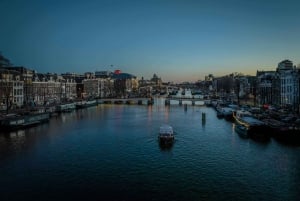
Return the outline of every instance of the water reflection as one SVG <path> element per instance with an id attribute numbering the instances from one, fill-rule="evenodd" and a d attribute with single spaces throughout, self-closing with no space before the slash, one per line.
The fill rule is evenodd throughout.
<path id="1" fill-rule="evenodd" d="M 36 127 L 25 130 L 21 130 L 8 132 L 4 133 L 0 133 L 0 160 L 11 156 L 17 154 L 22 153 L 26 150 L 32 147 L 36 142 L 36 137 L 35 133 Z"/>
<path id="2" fill-rule="evenodd" d="M 26 146 L 26 138 L 25 131 L 23 130 L 18 130 L 20 131 L 15 131 L 7 133 L 4 134 L 0 136 L 0 143 L 2 148 L 7 148 L 14 152 L 16 152 L 21 151 L 24 146 L 25 144 Z"/>
<path id="3" fill-rule="evenodd" d="M 164 111 L 164 115 L 165 119 L 164 118 L 165 123 L 169 122 L 169 116 L 170 110 L 170 106 L 166 106 L 168 107 L 165 107 Z"/>
<path id="4" fill-rule="evenodd" d="M 4 134 L 0 134 L 0 175 L 1 196 L 9 197 L 13 200 L 47 198 L 68 200 L 70 193 L 76 198 L 88 199 L 92 196 L 99 200 L 146 200 L 200 200 L 202 195 L 203 200 L 232 200 L 236 199 L 251 200 L 282 200 L 299 200 L 299 183 L 300 173 L 299 168 L 300 160 L 298 147 L 283 146 L 275 141 L 262 143 L 250 140 L 241 139 L 234 130 L 235 125 L 224 120 L 217 119 L 215 111 L 210 108 L 188 106 L 186 114 L 180 106 L 140 106 L 102 105 L 95 108 L 79 110 L 52 118 L 48 124 L 41 125 L 34 128 Z M 159 143 L 158 136 L 159 128 L 162 123 L 167 123 L 174 127 L 175 139 L 174 143 L 166 145 Z M 28 189 L 19 198 L 17 193 L 23 190 L 24 186 Z M 206 112 L 206 119 L 202 122 L 202 112 Z M 26 171 L 30 174 L 24 174 L 24 166 Z M 47 186 L 40 186 L 43 182 Z"/>
<path id="5" fill-rule="evenodd" d="M 175 142 L 171 143 L 166 143 L 168 144 L 164 143 L 158 142 L 160 150 L 163 151 L 171 151 L 173 147 L 174 143 Z"/>

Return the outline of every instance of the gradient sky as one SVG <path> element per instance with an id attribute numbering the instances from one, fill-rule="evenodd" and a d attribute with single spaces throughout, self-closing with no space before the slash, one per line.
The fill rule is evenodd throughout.
<path id="1" fill-rule="evenodd" d="M 52 72 L 60 73 L 71 72 L 82 73 L 88 71 L 120 69 L 125 72 L 149 79 L 155 73 L 165 81 L 196 81 L 211 73 L 217 76 L 234 72 L 240 72 L 254 75 L 257 70 L 274 70 L 279 62 L 284 59 L 290 59 L 296 64 L 300 63 L 300 1 L 282 0 L 283 1 L 243 0 L 216 1 L 212 0 L 147 0 L 74 1 L 52 0 L 47 1 L 19 0 L 0 0 L 0 50 L 5 57 L 9 58 L 14 65 L 19 65 L 34 69 L 41 73 Z"/>

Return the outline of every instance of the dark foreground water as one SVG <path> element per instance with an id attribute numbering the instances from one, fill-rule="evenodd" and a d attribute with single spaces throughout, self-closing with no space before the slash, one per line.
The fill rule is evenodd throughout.
<path id="1" fill-rule="evenodd" d="M 183 107 L 177 106 L 166 107 L 155 105 L 151 106 L 99 105 L 100 106 L 77 111 L 52 118 L 49 123 L 23 131 L 4 134 L 0 134 L 0 200 L 130 200 L 181 200 L 185 201 L 200 200 L 300 200 L 300 147 L 282 144 L 276 141 L 262 142 L 242 138 L 233 131 L 233 124 L 224 120 L 216 118 L 215 111 L 210 108 L 195 106 L 189 106 L 186 112 Z M 174 146 L 168 149 L 159 146 L 157 139 L 159 126 L 164 123 L 168 123 L 173 126 L 176 133 Z M 202 112 L 206 112 L 206 121 L 202 123 L 201 116 Z"/>

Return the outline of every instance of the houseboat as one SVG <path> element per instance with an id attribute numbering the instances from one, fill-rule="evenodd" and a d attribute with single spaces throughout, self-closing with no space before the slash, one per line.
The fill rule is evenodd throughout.
<path id="1" fill-rule="evenodd" d="M 248 132 L 248 128 L 245 126 L 238 124 L 236 124 L 234 128 L 235 132 L 240 136 L 244 138 L 248 138 L 249 137 Z"/>
<path id="2" fill-rule="evenodd" d="M 48 122 L 50 118 L 50 114 L 49 112 L 46 112 L 42 113 L 31 113 L 22 115 L 14 114 L 7 115 L 0 120 L 0 128 L 4 130 L 16 130 L 25 128 L 33 126 L 46 122 Z"/>
<path id="3" fill-rule="evenodd" d="M 222 107 L 221 109 L 221 113 L 222 113 L 224 118 L 229 121 L 233 121 L 234 120 L 233 118 L 233 114 L 234 110 L 232 108 L 228 107 Z"/>
<path id="4" fill-rule="evenodd" d="M 270 137 L 268 133 L 268 128 L 266 124 L 264 122 L 257 119 L 249 112 L 244 110 L 237 110 L 237 111 L 233 113 L 233 117 L 237 126 L 239 125 L 245 127 L 250 138 L 251 137 L 255 137 L 262 138 L 266 139 Z"/>
<path id="5" fill-rule="evenodd" d="M 234 119 L 233 120 L 233 115 L 234 109 L 233 109 L 229 107 L 225 107 L 219 106 L 215 108 L 217 115 L 218 118 L 224 118 L 229 121 L 233 121 Z"/>
<path id="6" fill-rule="evenodd" d="M 74 103 L 67 103 L 63 104 L 56 106 L 56 111 L 59 113 L 66 112 L 70 112 L 74 110 L 76 109 L 74 108 L 76 108 Z"/>
<path id="7" fill-rule="evenodd" d="M 76 103 L 76 109 L 80 109 L 89 107 L 94 106 L 98 105 L 97 104 L 97 101 L 95 100 L 83 100 Z"/>
<path id="8" fill-rule="evenodd" d="M 269 118 L 261 120 L 270 128 L 273 137 L 279 140 L 286 141 L 296 142 L 300 142 L 300 128 L 299 126 L 287 123 L 285 123 L 281 121 Z"/>

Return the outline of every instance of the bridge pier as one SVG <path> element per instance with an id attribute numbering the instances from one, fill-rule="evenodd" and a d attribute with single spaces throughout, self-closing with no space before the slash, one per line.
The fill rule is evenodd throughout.
<path id="1" fill-rule="evenodd" d="M 124 104 L 124 101 L 122 100 L 116 100 L 115 99 L 114 104 Z"/>
<path id="2" fill-rule="evenodd" d="M 149 105 L 153 105 L 154 103 L 154 102 L 153 98 L 152 98 L 148 100 L 147 104 Z"/>
<path id="3" fill-rule="evenodd" d="M 170 100 L 168 99 L 165 100 L 165 105 L 168 106 L 170 105 Z"/>
<path id="4" fill-rule="evenodd" d="M 202 112 L 202 122 L 205 122 L 206 120 L 206 113 Z"/>

